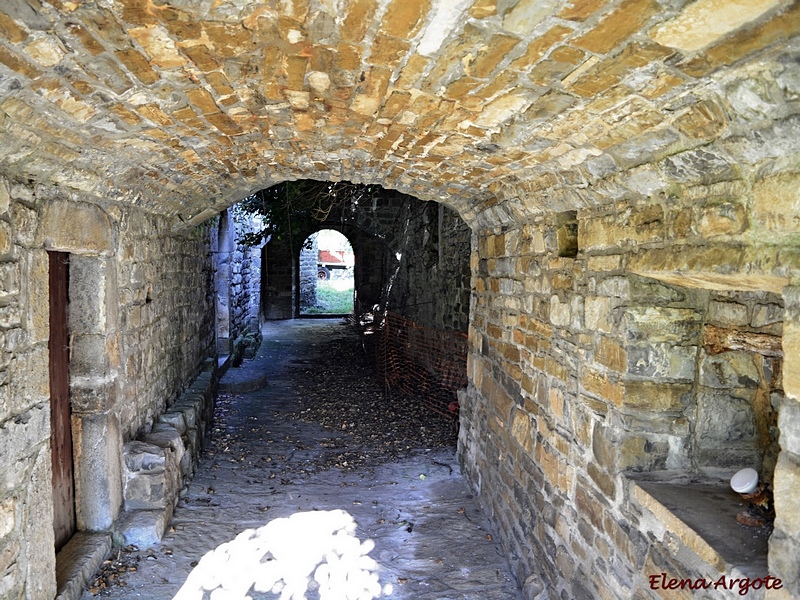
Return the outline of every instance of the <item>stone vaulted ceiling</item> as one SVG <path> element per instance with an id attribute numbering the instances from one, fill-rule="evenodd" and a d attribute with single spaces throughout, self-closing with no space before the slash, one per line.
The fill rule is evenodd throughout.
<path id="1" fill-rule="evenodd" d="M 174 217 L 178 223 L 196 223 L 255 190 L 292 177 L 375 182 L 426 199 L 444 200 L 469 219 L 502 199 L 517 198 L 515 211 L 570 208 L 604 200 L 603 194 L 549 193 L 555 189 L 588 190 L 609 174 L 662 156 L 742 134 L 743 126 L 726 99 L 730 78 L 776 60 L 800 31 L 800 5 L 783 0 L 217 0 L 3 0 L 0 11 L 0 172 L 97 200 L 133 204 Z M 740 93 L 740 104 L 755 106 L 767 93 L 756 88 Z"/>

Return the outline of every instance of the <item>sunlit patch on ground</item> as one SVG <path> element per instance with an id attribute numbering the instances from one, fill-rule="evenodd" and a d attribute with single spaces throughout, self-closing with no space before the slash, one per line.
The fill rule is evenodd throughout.
<path id="1" fill-rule="evenodd" d="M 299 512 L 287 518 L 278 518 L 259 528 L 245 530 L 234 539 L 207 553 L 191 573 L 174 600 L 245 600 L 265 597 L 260 594 L 268 594 L 281 600 L 370 600 L 392 593 L 392 584 L 380 585 L 377 562 L 367 555 L 375 548 L 372 539 L 361 542 L 355 534 L 356 524 L 352 516 L 343 510 Z"/>

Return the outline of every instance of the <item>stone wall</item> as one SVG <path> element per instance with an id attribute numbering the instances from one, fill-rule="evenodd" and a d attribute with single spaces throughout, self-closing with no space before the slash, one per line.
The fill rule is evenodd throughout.
<path id="1" fill-rule="evenodd" d="M 491 515 L 521 579 L 536 569 L 554 598 L 649 597 L 648 570 L 696 573 L 712 564 L 692 557 L 639 501 L 628 475 L 666 468 L 702 473 L 724 462 L 759 460 L 773 475 L 777 514 L 769 552 L 770 571 L 786 583 L 772 598 L 800 597 L 796 560 L 800 549 L 800 518 L 796 492 L 800 478 L 800 231 L 797 216 L 800 205 L 800 69 L 797 61 L 800 3 L 772 0 L 734 3 L 642 0 L 418 2 L 396 0 L 272 3 L 183 3 L 148 11 L 131 2 L 5 2 L 0 14 L 0 168 L 13 184 L 0 184 L 0 595 L 52 598 L 54 583 L 49 507 L 46 248 L 74 255 L 73 289 L 86 310 L 75 311 L 77 356 L 72 384 L 75 417 L 79 528 L 108 528 L 120 505 L 120 443 L 143 431 L 196 374 L 203 355 L 214 350 L 213 268 L 204 232 L 193 228 L 260 187 L 299 177 L 359 181 L 396 189 L 455 208 L 473 230 L 470 387 L 462 399 L 461 458 Z M 356 278 L 360 305 L 385 307 L 406 222 L 367 206 L 363 219 L 382 221 L 381 228 L 335 220 L 353 242 L 363 232 Z M 264 304 L 267 317 L 290 318 L 296 314 L 294 252 L 268 244 Z M 716 411 L 735 422 L 736 436 L 726 436 Z M 780 451 L 775 459 L 774 411 L 778 413 Z M 783 358 L 769 354 L 780 332 Z M 783 303 L 783 324 L 771 320 Z"/>
<path id="2" fill-rule="evenodd" d="M 300 252 L 299 265 L 299 310 L 301 314 L 317 304 L 318 259 L 318 246 L 316 234 L 312 234 L 303 245 Z"/>
<path id="3" fill-rule="evenodd" d="M 388 308 L 426 326 L 466 332 L 469 323 L 471 230 L 456 213 L 440 204 L 415 202 L 407 204 L 409 213 L 398 250 L 402 257 L 399 262 L 389 295 Z"/>
<path id="4" fill-rule="evenodd" d="M 796 575 L 786 562 L 794 548 L 795 510 L 781 513 L 780 492 L 788 493 L 787 483 L 779 481 L 782 466 L 792 474 L 796 458 L 789 453 L 795 429 L 784 415 L 795 404 L 784 396 L 788 357 L 785 323 L 791 298 L 776 283 L 799 264 L 778 245 L 760 244 L 742 257 L 743 233 L 760 229 L 734 207 L 759 193 L 760 185 L 737 181 L 672 188 L 671 196 L 651 197 L 647 203 L 619 202 L 613 211 L 587 210 L 577 211 L 577 252 L 565 252 L 562 214 L 551 214 L 530 224 L 477 231 L 472 259 L 474 313 L 470 329 L 469 389 L 461 395 L 460 460 L 499 531 L 521 582 L 535 573 L 554 598 L 659 597 L 649 586 L 648 575 L 664 572 L 676 578 L 706 577 L 715 580 L 734 567 L 670 535 L 633 492 L 632 481 L 643 472 L 667 472 L 726 479 L 740 468 L 754 466 L 767 481 L 776 481 L 778 527 L 769 548 L 770 574 L 782 578 L 790 594 L 798 594 Z M 779 234 L 787 234 L 797 226 L 783 224 Z"/>
<path id="5" fill-rule="evenodd" d="M 209 238 L 209 226 L 201 226 L 183 236 L 174 236 L 164 221 L 152 215 L 131 212 L 120 219 L 119 236 L 119 251 L 117 255 L 121 373 L 120 383 L 121 401 L 115 404 L 123 438 L 131 440 L 140 430 L 148 428 L 199 372 L 202 361 L 215 354 L 213 325 L 214 321 L 213 276 Z"/>
<path id="6" fill-rule="evenodd" d="M 243 354 L 253 356 L 261 341 L 260 323 L 261 299 L 261 248 L 247 246 L 241 240 L 243 235 L 260 229 L 260 221 L 235 206 L 225 210 L 202 227 L 208 227 L 212 252 L 216 323 L 215 328 L 217 352 L 222 356 L 233 355 L 237 363 Z"/>
<path id="7" fill-rule="evenodd" d="M 50 446 L 50 392 L 48 382 L 49 294 L 47 249 L 69 253 L 69 281 L 70 383 L 76 518 L 78 531 L 109 531 L 119 516 L 123 504 L 122 444 L 145 432 L 198 374 L 204 361 L 214 354 L 212 275 L 208 232 L 202 228 L 176 236 L 165 219 L 135 210 L 83 203 L 55 189 L 17 184 L 0 178 L 0 270 L 2 281 L 0 324 L 4 352 L 0 369 L 0 456 L 0 596 L 51 599 L 55 594 L 55 564 Z"/>

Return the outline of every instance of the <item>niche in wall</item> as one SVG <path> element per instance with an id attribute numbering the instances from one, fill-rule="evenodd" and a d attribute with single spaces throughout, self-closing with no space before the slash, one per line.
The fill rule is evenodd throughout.
<path id="1" fill-rule="evenodd" d="M 634 276 L 630 278 L 633 300 L 626 310 L 626 346 L 628 366 L 626 377 L 626 407 L 622 409 L 625 429 L 621 436 L 621 462 L 628 478 L 635 482 L 634 495 L 669 527 L 687 545 L 699 553 L 716 553 L 727 566 L 746 570 L 749 576 L 757 577 L 766 575 L 769 527 L 749 529 L 738 524 L 734 516 L 745 507 L 742 499 L 729 488 L 730 477 L 745 466 L 758 470 L 761 479 L 771 483 L 779 450 L 776 412 L 783 398 L 781 345 L 783 301 L 777 293 L 702 289 L 662 284 L 655 280 Z M 675 516 L 688 527 L 677 530 Z"/>

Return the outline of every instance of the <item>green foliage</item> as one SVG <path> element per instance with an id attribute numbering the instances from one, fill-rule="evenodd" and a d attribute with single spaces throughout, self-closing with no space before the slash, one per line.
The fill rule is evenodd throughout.
<path id="1" fill-rule="evenodd" d="M 331 281 L 320 281 L 317 285 L 317 302 L 315 306 L 308 309 L 305 314 L 348 314 L 353 311 L 354 293 L 354 289 L 352 286 L 342 289 L 337 282 Z"/>
<path id="2" fill-rule="evenodd" d="M 299 180 L 297 181 L 286 181 L 258 192 L 242 200 L 239 206 L 246 212 L 261 216 L 265 225 L 261 231 L 244 234 L 241 240 L 244 244 L 252 246 L 261 243 L 270 236 L 279 240 L 288 238 L 291 242 L 294 238 L 308 235 L 318 229 L 320 224 L 326 220 L 334 209 L 344 206 L 348 202 L 356 203 L 364 199 L 370 199 L 382 189 L 378 186 L 370 186 L 345 182 L 324 182 L 312 180 Z"/>

